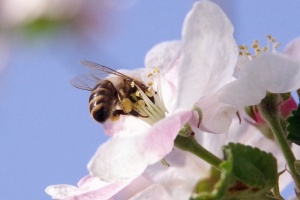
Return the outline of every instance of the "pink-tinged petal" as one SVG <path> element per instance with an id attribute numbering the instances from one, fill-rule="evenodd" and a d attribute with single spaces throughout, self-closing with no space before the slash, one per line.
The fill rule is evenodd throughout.
<path id="1" fill-rule="evenodd" d="M 281 115 L 286 118 L 287 117 L 291 114 L 292 111 L 297 109 L 297 104 L 294 98 L 292 97 L 289 98 L 289 99 L 282 103 L 280 107 Z"/>
<path id="2" fill-rule="evenodd" d="M 173 149 L 174 145 L 174 141 L 180 130 L 185 123 L 191 118 L 192 112 L 190 111 L 180 111 L 182 112 L 177 112 L 154 124 L 146 135 L 142 144 L 143 146 L 144 155 L 150 164 L 152 164 L 160 160 L 166 156 Z"/>
<path id="3" fill-rule="evenodd" d="M 244 70 L 242 70 L 238 79 L 226 85 L 221 89 L 220 96 L 220 100 L 228 104 L 234 105 L 240 107 L 250 105 L 255 105 L 259 104 L 261 100 L 265 97 L 267 91 L 274 93 L 283 93 L 292 91 L 300 88 L 300 64 L 296 62 L 285 56 L 278 54 L 274 54 L 264 53 L 248 63 Z"/>
<path id="4" fill-rule="evenodd" d="M 136 120 L 138 119 L 132 116 L 120 116 L 120 119 L 116 121 L 107 120 L 103 125 L 104 131 L 106 135 L 112 136 L 125 134 L 126 136 L 138 134 L 143 130 L 146 130 L 150 126 L 141 120 Z"/>
<path id="5" fill-rule="evenodd" d="M 286 54 L 297 61 L 300 62 L 300 37 L 299 37 L 295 39 L 288 44 L 285 48 L 283 52 L 284 53 Z"/>
<path id="6" fill-rule="evenodd" d="M 123 134 L 119 134 L 113 137 L 99 147 L 96 153 L 88 164 L 88 168 L 91 175 L 99 177 L 101 180 L 109 182 L 132 180 L 142 174 L 145 169 L 148 165 L 159 161 L 171 151 L 173 147 L 174 140 L 179 131 L 184 123 L 188 121 L 191 115 L 191 111 L 182 111 L 169 116 L 154 124 L 151 129 L 145 130 L 141 129 L 139 134 L 128 133 L 127 135 Z M 130 125 L 127 126 L 134 126 L 134 124 Z"/>
<path id="7" fill-rule="evenodd" d="M 236 43 L 233 37 L 233 27 L 230 21 L 220 7 L 209 1 L 202 1 L 195 3 L 192 9 L 187 16 L 184 23 L 182 37 L 182 51 L 183 59 L 180 67 L 179 76 L 179 89 L 180 93 L 178 99 L 178 107 L 190 109 L 202 97 L 212 95 L 231 79 L 238 56 L 238 51 Z"/>
<path id="8" fill-rule="evenodd" d="M 130 183 L 128 182 L 109 183 L 101 181 L 96 177 L 88 176 L 87 176 L 83 178 L 78 182 L 78 187 L 63 184 L 50 186 L 46 188 L 45 192 L 49 195 L 54 199 L 59 200 L 92 200 L 97 199 L 102 200 L 106 200 L 110 198 L 117 193 L 123 188 Z"/>

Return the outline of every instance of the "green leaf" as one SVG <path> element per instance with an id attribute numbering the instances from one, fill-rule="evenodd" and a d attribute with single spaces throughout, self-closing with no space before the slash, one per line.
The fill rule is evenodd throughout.
<path id="1" fill-rule="evenodd" d="M 292 115 L 291 116 L 287 118 L 287 130 L 288 132 L 287 139 L 294 143 L 298 145 L 300 145 L 300 104 L 298 104 L 298 106 L 297 110 L 292 111 Z"/>
<path id="2" fill-rule="evenodd" d="M 190 199 L 195 200 L 235 200 L 239 199 L 243 200 L 258 199 L 276 199 L 270 192 L 272 188 L 276 185 L 278 179 L 277 172 L 277 162 L 273 155 L 252 147 L 239 144 L 230 143 L 229 145 L 225 146 L 223 150 L 226 160 L 220 164 L 221 171 L 218 182 L 214 179 L 218 176 L 211 176 L 210 178 L 199 181 L 195 190 L 195 195 Z M 214 183 L 213 189 L 204 186 L 209 186 L 210 183 L 204 184 L 205 180 L 207 182 Z"/>

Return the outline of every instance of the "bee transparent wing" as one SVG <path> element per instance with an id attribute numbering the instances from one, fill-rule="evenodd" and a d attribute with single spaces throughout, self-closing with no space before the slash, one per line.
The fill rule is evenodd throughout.
<path id="1" fill-rule="evenodd" d="M 84 90 L 92 91 L 97 83 L 103 79 L 99 77 L 95 74 L 82 74 L 84 75 L 80 75 L 73 78 L 70 82 L 74 87 Z"/>
<path id="2" fill-rule="evenodd" d="M 83 60 L 83 61 L 79 62 L 83 65 L 87 67 L 95 72 L 98 72 L 100 74 L 107 73 L 123 77 L 129 80 L 131 80 L 133 79 L 129 77 L 124 74 L 121 73 L 117 71 L 103 65 L 98 64 L 93 62 Z"/>

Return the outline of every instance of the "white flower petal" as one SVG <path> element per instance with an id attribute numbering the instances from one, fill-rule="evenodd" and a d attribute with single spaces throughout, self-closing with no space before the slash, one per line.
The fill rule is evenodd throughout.
<path id="1" fill-rule="evenodd" d="M 169 165 L 169 167 L 165 166 L 160 163 L 149 166 L 144 174 L 144 176 L 151 180 L 155 183 L 158 183 L 165 188 L 163 189 L 167 192 L 166 199 L 176 199 L 180 200 L 189 199 L 190 196 L 194 188 L 196 183 L 202 178 L 206 177 L 208 175 L 210 166 L 206 162 L 199 158 L 189 152 L 180 150 L 175 148 L 169 155 L 165 158 Z M 177 156 L 180 160 L 175 160 Z"/>
<path id="2" fill-rule="evenodd" d="M 150 49 L 146 55 L 145 60 L 145 64 L 146 68 L 152 68 L 157 67 L 161 69 L 165 69 L 172 65 L 172 62 L 175 62 L 178 57 L 180 53 L 180 41 L 170 41 L 166 42 L 163 42 L 156 45 Z"/>
<path id="3" fill-rule="evenodd" d="M 230 127 L 232 120 L 233 116 L 237 118 L 236 113 L 238 109 L 230 105 L 220 102 L 219 97 L 218 95 L 213 95 L 198 102 L 196 106 L 197 106 L 201 109 L 203 116 L 201 124 L 205 131 L 206 130 L 213 133 L 227 133 Z M 198 114 L 196 114 L 194 122 L 195 120 L 197 124 L 198 117 L 199 119 Z"/>
<path id="4" fill-rule="evenodd" d="M 49 195 L 54 199 L 61 199 L 66 198 L 71 194 L 76 194 L 78 189 L 77 187 L 70 185 L 62 184 L 58 184 L 60 185 L 56 185 L 48 186 L 45 190 L 45 192 Z"/>
<path id="5" fill-rule="evenodd" d="M 185 20 L 183 29 L 182 50 L 183 58 L 180 69 L 179 76 L 179 89 L 180 93 L 178 99 L 178 106 L 184 108 L 191 109 L 192 107 L 201 97 L 213 94 L 217 91 L 226 83 L 231 79 L 238 55 L 238 51 L 236 43 L 233 37 L 233 27 L 226 15 L 219 6 L 209 1 L 202 1 L 195 3 Z"/>
<path id="6" fill-rule="evenodd" d="M 295 39 L 288 44 L 285 48 L 283 52 L 284 53 L 286 54 L 297 61 L 300 62 L 300 37 L 299 37 Z"/>
<path id="7" fill-rule="evenodd" d="M 126 181 L 138 177 L 144 170 L 147 167 L 148 163 L 142 153 L 143 149 L 141 145 L 141 142 L 145 136 L 142 134 L 132 136 L 128 137 L 113 137 L 99 147 L 97 151 L 88 164 L 88 168 L 91 175 L 99 177 L 101 180 L 109 182 L 120 181 Z"/>
<path id="8" fill-rule="evenodd" d="M 244 70 L 242 70 L 238 79 L 226 85 L 221 89 L 220 94 L 220 99 L 222 102 L 240 107 L 250 105 L 255 105 L 259 104 L 261 100 L 265 97 L 267 91 L 274 93 L 283 93 L 292 91 L 300 88 L 300 64 L 292 60 L 285 56 L 278 54 L 272 54 L 264 53 L 256 58 L 250 62 L 245 66 Z"/>

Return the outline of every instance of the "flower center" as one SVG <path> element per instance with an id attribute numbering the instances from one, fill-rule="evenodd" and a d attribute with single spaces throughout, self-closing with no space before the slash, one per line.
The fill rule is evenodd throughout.
<path id="1" fill-rule="evenodd" d="M 253 59 L 263 52 L 276 53 L 277 51 L 278 45 L 279 47 L 280 43 L 276 41 L 277 40 L 270 35 L 265 36 L 267 37 L 268 41 L 266 46 L 261 47 L 258 40 L 254 40 L 254 42 L 251 47 L 254 53 L 253 56 L 251 53 L 248 48 L 248 46 L 244 45 L 240 45 L 239 48 L 240 49 L 239 56 L 246 59 L 251 60 Z"/>
<path id="2" fill-rule="evenodd" d="M 151 125 L 164 118 L 168 112 L 165 106 L 162 96 L 161 83 L 159 75 L 159 69 L 155 68 L 152 73 L 148 74 L 149 81 L 148 83 L 148 87 L 146 91 L 141 90 L 137 85 L 138 89 L 136 96 L 140 96 L 143 100 L 139 100 L 135 105 L 134 103 L 134 109 L 138 111 L 141 115 L 146 116 L 148 117 L 146 117 L 138 118 L 140 119 Z M 155 87 L 156 91 L 152 88 Z"/>

